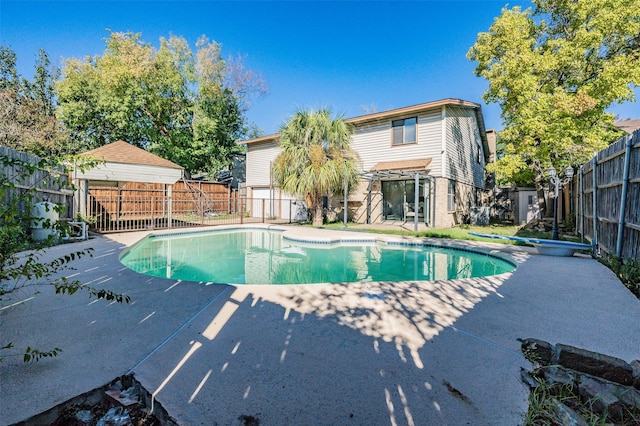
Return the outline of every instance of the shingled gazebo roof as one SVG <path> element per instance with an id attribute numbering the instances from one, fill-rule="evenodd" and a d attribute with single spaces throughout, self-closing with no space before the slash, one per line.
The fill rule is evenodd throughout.
<path id="1" fill-rule="evenodd" d="M 120 140 L 80 154 L 83 156 L 92 156 L 100 160 L 113 163 L 133 164 L 166 167 L 178 169 L 183 169 L 182 167 L 168 160 L 164 159 L 124 141 Z"/>
<path id="2" fill-rule="evenodd" d="M 80 154 L 82 156 L 89 156 L 105 162 L 91 169 L 82 171 L 74 169 L 74 179 L 108 183 L 123 182 L 131 182 L 154 183 L 173 184 L 183 177 L 183 167 L 132 145 L 120 140 Z"/>

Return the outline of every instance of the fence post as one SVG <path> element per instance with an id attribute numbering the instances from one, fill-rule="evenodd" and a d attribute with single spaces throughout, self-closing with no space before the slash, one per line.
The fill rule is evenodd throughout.
<path id="1" fill-rule="evenodd" d="M 292 222 L 292 210 L 293 200 L 290 199 L 289 202 L 289 224 L 293 223 Z"/>
<path id="2" fill-rule="evenodd" d="M 244 204 L 242 199 L 239 199 L 239 204 L 240 220 L 240 224 L 243 224 L 243 204 Z M 246 201 L 246 198 L 245 199 Z"/>
<path id="3" fill-rule="evenodd" d="M 204 226 L 205 211 L 205 207 L 203 204 L 202 195 L 200 192 L 198 199 L 198 209 L 200 213 L 201 225 L 202 226 Z"/>
<path id="4" fill-rule="evenodd" d="M 265 199 L 262 199 L 262 223 L 265 223 Z"/>
<path id="5" fill-rule="evenodd" d="M 579 185 L 580 207 L 580 228 L 581 242 L 584 243 L 584 231 L 585 233 L 584 224 L 585 207 L 584 192 L 584 173 L 583 166 L 580 166 L 579 173 Z M 577 227 L 577 222 L 576 225 Z"/>
<path id="6" fill-rule="evenodd" d="M 622 186 L 621 195 L 618 229 L 616 248 L 616 256 L 621 260 L 625 221 L 626 200 L 628 188 L 630 163 L 632 143 L 632 137 L 630 135 L 626 137 L 625 163 Z"/>
<path id="7" fill-rule="evenodd" d="M 346 170 L 346 166 L 345 168 L 344 184 L 343 195 L 344 198 L 343 203 L 343 225 L 346 229 L 347 226 L 348 216 L 347 208 L 348 206 L 348 192 L 349 192 L 347 175 Z"/>
<path id="8" fill-rule="evenodd" d="M 593 158 L 592 180 L 593 182 L 593 210 L 592 214 L 593 218 L 593 230 L 592 249 L 594 254 L 596 254 L 597 250 L 598 235 L 597 234 L 598 227 L 597 224 L 598 223 L 597 206 L 597 152 Z"/>
<path id="9" fill-rule="evenodd" d="M 80 213 L 87 217 L 91 215 L 90 211 L 89 202 L 89 185 L 88 181 L 83 179 L 80 182 L 81 187 L 79 193 L 81 194 L 79 203 L 81 206 Z"/>
<path id="10" fill-rule="evenodd" d="M 152 196 L 151 199 L 151 229 L 154 229 L 155 227 L 155 197 Z"/>
<path id="11" fill-rule="evenodd" d="M 167 207 L 166 205 L 167 210 L 168 228 L 171 229 L 172 227 L 172 207 L 173 199 L 172 192 L 173 186 L 174 185 L 170 184 L 167 187 Z"/>

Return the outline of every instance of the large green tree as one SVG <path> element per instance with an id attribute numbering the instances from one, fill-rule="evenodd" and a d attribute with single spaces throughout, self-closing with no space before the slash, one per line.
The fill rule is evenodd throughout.
<path id="1" fill-rule="evenodd" d="M 14 51 L 8 46 L 0 46 L 0 90 L 1 92 L 12 90 L 18 91 L 20 88 L 20 80 L 16 66 L 17 57 Z"/>
<path id="2" fill-rule="evenodd" d="M 251 96 L 266 91 L 263 80 L 253 72 L 244 69 L 241 62 L 223 60 L 220 45 L 203 37 L 197 41 L 195 54 L 183 37 L 161 38 L 159 49 L 144 41 L 138 33 L 112 33 L 106 41 L 106 49 L 101 56 L 67 60 L 63 69 L 63 77 L 57 85 L 59 110 L 59 116 L 72 133 L 78 150 L 96 147 L 121 139 L 182 165 L 189 172 L 205 172 L 211 174 L 230 164 L 232 156 L 240 149 L 235 142 L 248 131 L 245 114 Z"/>
<path id="3" fill-rule="evenodd" d="M 341 117 L 333 117 L 329 109 L 325 108 L 317 111 L 297 111 L 280 130 L 279 141 L 281 152 L 273 164 L 273 175 L 276 185 L 286 192 L 304 199 L 312 217 L 315 227 L 323 224 L 323 197 L 341 193 L 346 179 L 350 188 L 354 188 L 359 181 L 359 172 L 357 167 L 358 155 L 349 147 L 354 128 Z"/>
<path id="4" fill-rule="evenodd" d="M 55 112 L 54 81 L 57 74 L 57 69 L 51 65 L 47 53 L 40 48 L 36 62 L 33 81 L 29 81 L 18 74 L 16 67 L 16 55 L 9 46 L 0 46 L 0 144 L 18 150 L 43 157 L 59 155 L 65 153 L 68 140 L 68 135 L 63 125 L 56 119 Z"/>
<path id="5" fill-rule="evenodd" d="M 505 8 L 487 32 L 480 33 L 468 53 L 470 59 L 477 62 L 475 74 L 488 80 L 490 86 L 483 96 L 487 103 L 496 103 L 501 107 L 504 129 L 499 135 L 505 146 L 504 154 L 493 167 L 499 181 L 509 181 L 526 169 L 533 170 L 539 194 L 546 179 L 546 170 L 552 165 L 558 170 L 584 163 L 596 152 L 621 135 L 613 126 L 614 116 L 605 110 L 613 104 L 634 100 L 634 90 L 640 83 L 640 0 L 598 0 L 580 1 L 558 0 L 533 0 L 535 9 Z"/>

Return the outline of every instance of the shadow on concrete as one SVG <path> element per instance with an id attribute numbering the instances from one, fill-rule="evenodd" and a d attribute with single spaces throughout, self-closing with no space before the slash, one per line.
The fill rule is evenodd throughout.
<path id="1" fill-rule="evenodd" d="M 83 295 L 49 297 L 46 291 L 24 303 L 2 300 L 2 341 L 24 342 L 40 348 L 60 346 L 64 352 L 57 358 L 25 365 L 18 356 L 6 356 L 0 371 L 0 423 L 7 424 L 21 420 L 130 371 L 140 381 L 180 424 L 241 424 L 242 419 L 257 419 L 263 424 L 415 424 L 519 424 L 525 411 L 528 389 L 519 381 L 520 368 L 529 366 L 518 351 L 517 337 L 530 337 L 582 347 L 627 359 L 637 358 L 637 349 L 628 343 L 640 341 L 640 304 L 605 267 L 588 258 L 554 258 L 515 253 L 519 268 L 513 272 L 485 278 L 428 282 L 394 282 L 277 286 L 226 286 L 152 278 L 132 272 L 120 264 L 117 257 L 124 246 L 109 239 L 80 243 L 95 246 L 94 257 L 78 263 L 78 277 L 88 283 L 131 295 L 133 301 L 129 306 L 86 299 Z"/>

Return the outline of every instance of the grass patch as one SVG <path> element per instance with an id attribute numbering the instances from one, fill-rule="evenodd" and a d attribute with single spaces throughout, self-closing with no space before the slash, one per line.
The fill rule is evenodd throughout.
<path id="1" fill-rule="evenodd" d="M 348 223 L 346 230 L 385 234 L 419 237 L 451 239 L 474 241 L 481 241 L 488 242 L 486 238 L 469 235 L 470 232 L 508 236 L 515 236 L 527 238 L 552 239 L 552 233 L 524 229 L 519 226 L 508 223 L 495 223 L 488 226 L 482 226 L 460 225 L 448 228 L 430 228 L 426 230 L 414 231 L 410 229 L 399 227 L 392 229 L 375 228 L 370 225 L 355 223 Z M 344 225 L 340 222 L 325 224 L 320 228 L 328 229 L 345 230 Z M 530 245 L 522 242 L 496 239 L 490 242 L 502 244 L 528 246 Z M 581 238 L 563 234 L 560 239 L 561 241 L 581 242 Z M 413 226 L 410 224 L 405 224 L 405 226 Z"/>
<path id="2" fill-rule="evenodd" d="M 494 224 L 487 226 L 479 226 L 463 225 L 447 228 L 431 228 L 427 230 L 415 231 L 406 228 L 388 229 L 373 228 L 369 225 L 354 223 L 348 223 L 346 230 L 353 231 L 406 236 L 434 238 L 452 239 L 476 241 L 487 241 L 487 239 L 470 235 L 469 232 L 488 233 L 509 236 L 515 235 L 519 228 L 515 225 L 509 224 Z M 328 229 L 345 230 L 342 223 L 324 224 L 321 228 Z M 494 242 L 505 244 L 513 244 L 516 243 L 505 240 L 495 240 Z"/>

